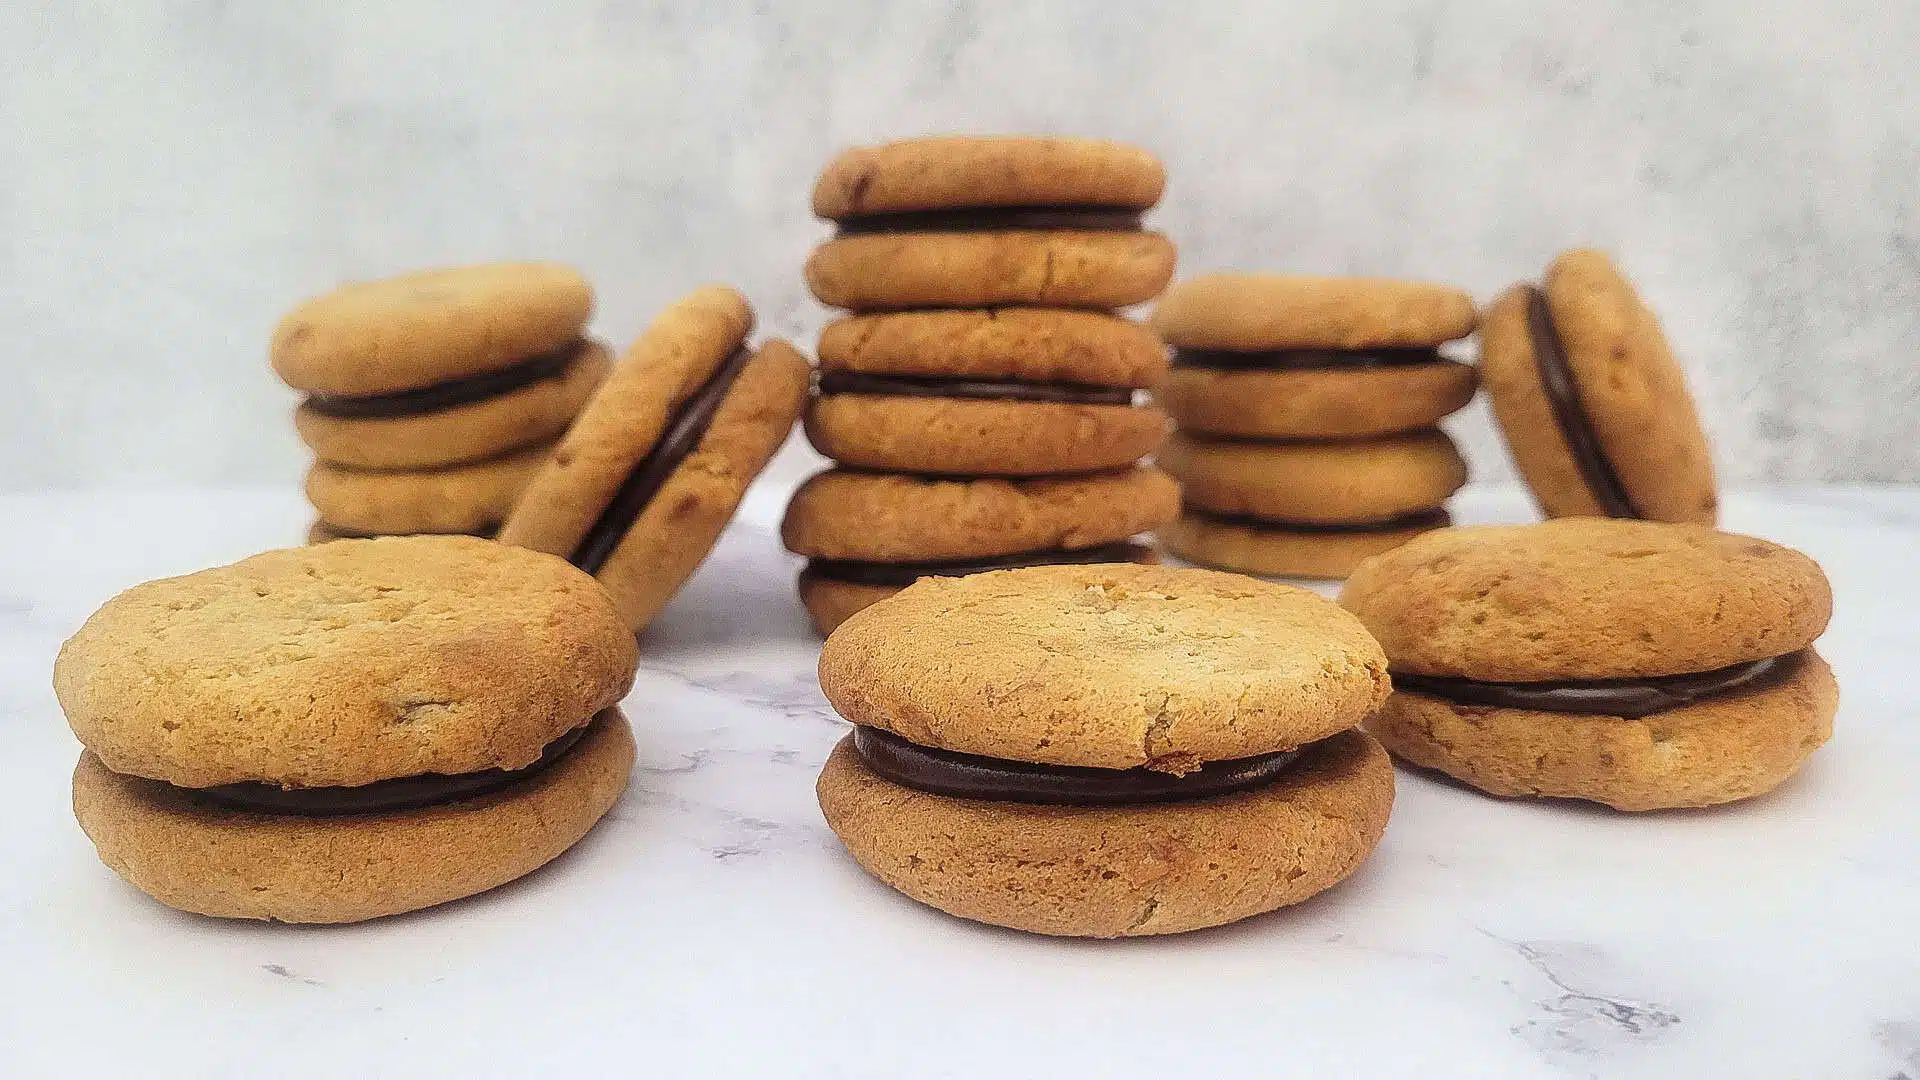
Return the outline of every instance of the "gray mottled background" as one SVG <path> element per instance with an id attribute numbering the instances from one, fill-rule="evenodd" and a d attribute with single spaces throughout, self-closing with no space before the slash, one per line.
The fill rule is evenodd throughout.
<path id="1" fill-rule="evenodd" d="M 1180 243 L 1182 274 L 1224 267 L 1423 276 L 1462 283 L 1484 298 L 1574 243 L 1613 248 L 1664 317 L 1695 384 L 1730 480 L 1920 480 L 1920 63 L 1920 4 L 1846 1 L 1228 3 L 1134 0 L 1064 3 L 426 3 L 268 5 L 183 0 L 77 5 L 0 4 L 0 347 L 14 392 L 0 396 L 0 486 L 293 482 L 304 463 L 285 416 L 293 398 L 266 373 L 263 346 L 281 309 L 338 281 L 435 263 L 538 256 L 579 263 L 601 288 L 600 332 L 623 341 L 685 286 L 716 278 L 745 288 L 769 331 L 808 340 L 826 314 L 803 293 L 798 268 L 822 230 L 805 212 L 811 177 L 844 144 L 935 131 L 1058 131 L 1134 139 L 1164 156 L 1173 179 L 1157 223 Z M 1481 405 L 1456 424 L 1480 477 L 1508 475 Z M 790 449 L 780 472 L 805 468 L 804 452 Z"/>

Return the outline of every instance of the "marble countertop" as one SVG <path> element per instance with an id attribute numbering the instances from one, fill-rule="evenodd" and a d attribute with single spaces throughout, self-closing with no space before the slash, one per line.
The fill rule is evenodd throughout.
<path id="1" fill-rule="evenodd" d="M 1794 545 L 1822 560 L 1835 584 L 1837 617 L 1821 645 L 1842 683 L 1836 738 L 1779 792 L 1749 803 L 1707 811 L 1628 816 L 1573 804 L 1503 803 L 1403 772 L 1394 816 L 1380 851 L 1348 883 L 1302 906 L 1214 931 L 1117 943 L 1049 940 L 962 922 L 911 902 L 861 874 L 824 826 L 811 793 L 816 768 L 844 730 L 814 685 L 817 646 L 791 592 L 794 567 L 773 536 L 784 491 L 758 489 L 712 559 L 643 640 L 641 675 L 627 705 L 640 739 L 640 763 L 627 796 L 587 840 L 545 870 L 478 899 L 344 929 L 229 923 L 174 913 L 133 891 L 99 863 L 68 812 L 68 776 L 77 750 L 48 688 L 57 644 L 117 588 L 297 541 L 307 519 L 294 492 L 197 491 L 0 496 L 0 799 L 0 1076 L 464 1076 L 600 1074 L 838 1076 L 1259 1076 L 1920 1078 L 1920 692 L 1910 668 L 1920 651 L 1920 488 L 1736 492 L 1725 525 Z M 1527 507 L 1516 491 L 1467 491 L 1455 506 L 1462 520 L 1525 520 Z"/>

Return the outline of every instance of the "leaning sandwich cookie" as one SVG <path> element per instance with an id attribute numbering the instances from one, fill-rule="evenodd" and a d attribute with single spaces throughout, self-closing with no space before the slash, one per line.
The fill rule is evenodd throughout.
<path id="1" fill-rule="evenodd" d="M 104 604 L 62 648 L 54 669 L 55 693 L 84 749 L 74 775 L 74 812 L 104 861 L 132 884 L 170 906 L 207 915 L 295 922 L 351 922 L 423 908 L 483 891 L 535 870 L 583 837 L 619 797 L 635 757 L 632 735 L 616 707 L 634 677 L 636 644 L 603 589 L 561 560 L 472 538 L 414 537 L 340 541 L 255 556 L 240 563 L 133 587 Z"/>
<path id="2" fill-rule="evenodd" d="M 707 556 L 754 478 L 777 451 L 796 421 L 807 394 L 810 372 L 806 359 L 785 342 L 772 338 L 755 349 L 745 343 L 753 318 L 745 298 L 730 288 L 708 285 L 671 304 L 623 355 L 523 494 L 498 534 L 500 541 L 562 556 L 601 580 L 635 632 L 645 627 Z"/>
<path id="3" fill-rule="evenodd" d="M 1838 697 L 1832 673 L 1812 647 L 1831 615 L 1831 592 L 1821 568 L 1801 553 L 1768 542 L 1697 526 L 1570 517 L 1540 525 L 1461 528 L 1431 533 L 1361 565 L 1346 583 L 1340 599 L 1380 641 L 1392 665 L 1395 693 L 1366 726 L 1397 756 L 1497 795 L 1579 798 L 1630 811 L 1700 806 L 1753 797 L 1786 781 L 1831 735 Z"/>
<path id="4" fill-rule="evenodd" d="M 1349 876 L 1380 840 L 1393 799 L 1393 770 L 1376 741 L 1354 729 L 1389 693 L 1384 656 L 1358 623 L 1330 602 L 1298 589 L 1211 571 L 1128 565 L 1038 567 L 922 581 L 851 616 L 829 639 L 820 658 L 821 689 L 855 728 L 830 755 L 816 788 L 826 820 L 864 870 L 915 899 L 964 918 L 1045 934 L 1102 937 L 1174 933 L 1227 923 L 1303 900 Z"/>

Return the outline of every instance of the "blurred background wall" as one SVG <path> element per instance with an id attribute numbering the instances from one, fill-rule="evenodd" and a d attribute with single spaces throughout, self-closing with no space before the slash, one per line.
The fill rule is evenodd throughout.
<path id="1" fill-rule="evenodd" d="M 813 174 L 842 145 L 940 131 L 1055 131 L 1135 140 L 1165 157 L 1172 180 L 1155 222 L 1181 245 L 1181 274 L 1236 267 L 1428 277 L 1463 284 L 1484 299 L 1575 243 L 1613 249 L 1661 314 L 1690 373 L 1730 480 L 1920 480 L 1920 4 L 1817 0 L 1266 2 L 1099 0 L 1065 3 L 403 1 L 288 5 L 172 0 L 80 5 L 18 0 L 0 6 L 0 349 L 13 390 L 0 398 L 0 488 L 295 482 L 305 462 L 286 418 L 295 399 L 265 369 L 264 343 L 283 308 L 336 282 L 430 264 L 534 256 L 578 263 L 601 290 L 597 332 L 623 343 L 677 292 L 706 279 L 735 282 L 755 300 L 764 330 L 810 343 L 825 315 L 800 285 L 804 253 L 825 231 L 806 211 Z M 1510 475 L 1481 405 L 1457 424 L 1479 479 Z M 807 452 L 790 445 L 781 474 L 806 470 Z"/>

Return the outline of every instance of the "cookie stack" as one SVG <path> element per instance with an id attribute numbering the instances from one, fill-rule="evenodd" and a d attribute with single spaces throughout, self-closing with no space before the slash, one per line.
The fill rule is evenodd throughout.
<path id="1" fill-rule="evenodd" d="M 609 369 L 609 350 L 583 336 L 594 305 L 591 287 L 577 272 L 559 265 L 521 263 L 430 271 L 347 286 L 306 302 L 285 316 L 272 339 L 271 366 L 288 385 L 308 395 L 294 416 L 300 436 L 316 455 L 305 489 L 319 516 L 308 537 L 315 542 L 353 536 L 426 533 L 490 534 L 502 522 L 521 491 Z"/>
<path id="2" fill-rule="evenodd" d="M 1133 398 L 1165 374 L 1165 351 L 1152 333 L 1111 311 L 1157 296 L 1172 274 L 1175 249 L 1163 235 L 1143 230 L 1140 217 L 1163 193 L 1164 169 L 1141 149 L 1107 142 L 1064 138 L 943 137 L 851 150 L 828 165 L 813 191 L 813 211 L 838 229 L 807 262 L 807 283 L 820 301 L 855 313 L 826 326 L 819 343 L 820 380 L 804 421 L 808 437 L 837 467 L 812 478 L 795 494 L 782 530 L 786 546 L 810 560 L 799 581 L 803 600 L 821 631 L 925 575 L 955 576 L 1014 566 L 1151 560 L 1150 550 L 1130 540 L 1177 514 L 1177 486 L 1165 473 L 1135 464 L 1165 438 L 1165 415 Z"/>
<path id="3" fill-rule="evenodd" d="M 1468 293 L 1442 285 L 1377 279 L 1227 274 L 1197 278 L 1172 289 L 1153 316 L 1152 325 L 1174 350 L 1173 369 L 1156 394 L 1180 428 L 1160 454 L 1159 463 L 1182 481 L 1186 503 L 1181 519 L 1159 533 L 1166 549 L 1190 561 L 1255 574 L 1323 579 L 1343 578 L 1364 558 L 1390 549 L 1421 533 L 1450 523 L 1442 504 L 1466 481 L 1466 465 L 1451 440 L 1434 425 L 1472 399 L 1477 382 L 1473 367 L 1441 357 L 1436 347 L 1473 331 L 1476 310 Z"/>

